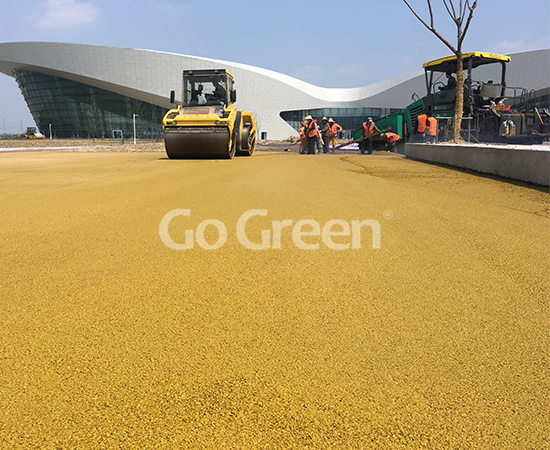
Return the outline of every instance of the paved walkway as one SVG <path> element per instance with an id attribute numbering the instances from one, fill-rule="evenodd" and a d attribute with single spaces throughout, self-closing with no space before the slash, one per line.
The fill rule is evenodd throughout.
<path id="1" fill-rule="evenodd" d="M 543 189 L 408 160 L 400 155 L 301 155 L 287 152 L 259 154 L 230 161 L 173 161 L 158 153 L 76 153 L 44 152 L 0 154 L 0 448 L 160 448 L 240 448 L 491 449 L 548 448 L 549 410 L 549 193 Z M 193 230 L 193 249 L 172 250 L 162 242 L 158 228 L 167 212 L 188 209 L 190 216 L 175 215 L 164 230 L 175 244 L 186 244 L 186 231 Z M 250 250 L 247 245 L 260 245 L 266 232 L 270 233 L 267 250 Z M 360 222 L 367 221 L 357 242 L 352 236 Z M 373 244 L 378 223 L 381 248 Z M 238 225 L 244 225 L 245 239 L 237 233 Z M 320 248 L 305 251 L 301 243 Z"/>

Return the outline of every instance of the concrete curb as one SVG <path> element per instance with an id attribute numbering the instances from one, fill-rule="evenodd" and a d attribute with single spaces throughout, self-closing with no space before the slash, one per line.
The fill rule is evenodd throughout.
<path id="1" fill-rule="evenodd" d="M 519 146 L 521 145 L 510 146 L 483 144 L 479 145 L 465 144 L 432 144 L 406 143 L 405 148 L 405 155 L 410 158 L 428 162 L 438 163 L 477 171 L 483 173 L 491 174 L 545 186 L 550 186 L 550 147 Z"/>

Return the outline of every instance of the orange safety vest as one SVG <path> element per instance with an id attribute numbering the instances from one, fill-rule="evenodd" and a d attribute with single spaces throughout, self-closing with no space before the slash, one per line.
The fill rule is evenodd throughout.
<path id="1" fill-rule="evenodd" d="M 430 117 L 427 119 L 428 123 L 428 128 L 426 134 L 429 136 L 436 136 L 437 132 L 437 119 L 434 118 L 434 117 Z"/>
<path id="2" fill-rule="evenodd" d="M 364 122 L 363 125 L 364 131 L 363 136 L 368 137 L 373 135 L 374 133 L 374 122 L 371 122 L 370 127 L 367 122 Z"/>
<path id="3" fill-rule="evenodd" d="M 425 133 L 427 126 L 426 128 L 427 115 L 425 114 L 420 114 L 417 118 L 417 129 L 418 133 Z"/>
<path id="4" fill-rule="evenodd" d="M 337 137 L 337 132 L 340 130 L 342 130 L 342 127 L 336 123 L 334 123 L 330 126 L 329 131 L 329 137 Z"/>
<path id="5" fill-rule="evenodd" d="M 319 133 L 316 125 L 314 121 L 311 121 L 307 126 L 308 132 L 308 136 L 309 138 L 318 137 L 319 135 Z"/>
<path id="6" fill-rule="evenodd" d="M 399 141 L 401 139 L 399 135 L 395 133 L 391 132 L 388 132 L 385 134 L 385 138 L 387 142 L 391 144 L 391 143 Z"/>

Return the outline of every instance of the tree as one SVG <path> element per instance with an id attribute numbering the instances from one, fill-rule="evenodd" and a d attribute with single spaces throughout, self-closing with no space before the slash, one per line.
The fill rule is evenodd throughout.
<path id="1" fill-rule="evenodd" d="M 435 35 L 456 55 L 457 61 L 457 79 L 456 96 L 455 115 L 453 125 L 452 139 L 455 143 L 459 141 L 460 135 L 461 123 L 463 114 L 464 94 L 464 77 L 463 66 L 462 45 L 472 19 L 474 11 L 477 6 L 477 0 L 471 4 L 470 0 L 459 0 L 459 4 L 455 6 L 456 0 L 442 0 L 445 7 L 449 15 L 457 27 L 457 43 L 455 47 L 437 31 L 434 25 L 434 17 L 431 0 L 427 0 L 430 19 L 429 24 L 419 16 L 419 15 L 411 6 L 407 0 L 403 0 L 411 11 L 423 25 Z"/>

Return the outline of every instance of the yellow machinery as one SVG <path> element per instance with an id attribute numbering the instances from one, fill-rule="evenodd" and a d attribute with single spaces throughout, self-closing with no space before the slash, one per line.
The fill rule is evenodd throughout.
<path id="1" fill-rule="evenodd" d="M 21 134 L 20 138 L 31 139 L 44 139 L 45 137 L 39 131 L 38 132 L 36 127 L 27 127 L 27 130 Z"/>
<path id="2" fill-rule="evenodd" d="M 163 127 L 165 135 L 165 146 L 168 157 L 172 159 L 199 159 L 203 158 L 222 159 L 231 159 L 235 156 L 251 156 L 255 151 L 257 127 L 253 114 L 235 108 L 236 95 L 233 76 L 223 68 L 214 70 L 184 70 L 181 103 L 178 108 L 169 110 L 163 119 Z M 172 90 L 170 101 L 175 104 L 175 92 Z"/>
<path id="3" fill-rule="evenodd" d="M 464 87 L 464 116 L 462 121 L 464 137 L 472 137 L 479 142 L 497 142 L 513 144 L 541 144 L 548 131 L 550 113 L 543 109 L 544 115 L 539 114 L 534 104 L 534 97 L 527 89 L 506 86 L 506 66 L 510 60 L 508 56 L 482 52 L 463 53 Z M 452 55 L 424 63 L 427 95 L 422 98 L 413 95 L 416 100 L 405 108 L 403 112 L 393 113 L 376 120 L 376 125 L 380 130 L 388 126 L 401 137 L 403 141 L 415 138 L 415 130 L 417 126 L 417 117 L 425 110 L 438 119 L 440 139 L 445 140 L 450 136 L 451 121 L 455 114 L 456 98 L 456 87 L 447 88 L 445 74 L 450 71 L 454 76 L 457 71 L 457 56 Z M 357 142 L 364 132 L 362 127 L 353 132 L 353 137 Z M 384 140 L 374 138 L 374 144 L 385 144 Z"/>

